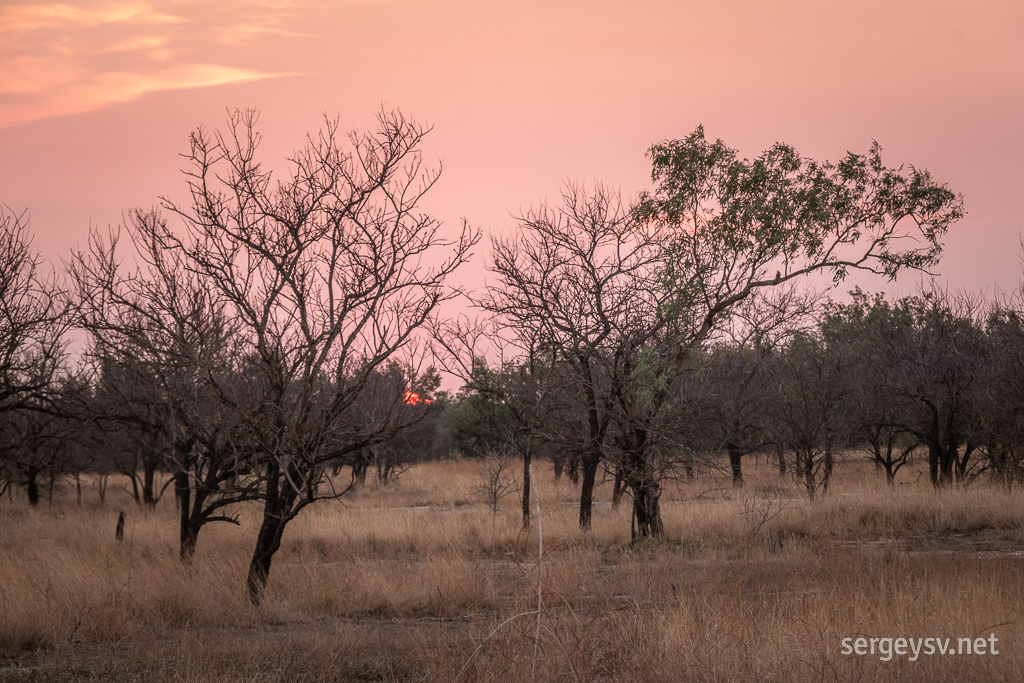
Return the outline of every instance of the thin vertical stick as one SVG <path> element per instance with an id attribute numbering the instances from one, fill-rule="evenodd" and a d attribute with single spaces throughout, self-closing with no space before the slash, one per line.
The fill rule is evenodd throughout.
<path id="1" fill-rule="evenodd" d="M 536 478 L 533 473 L 532 462 L 530 465 L 530 478 L 534 496 L 538 529 L 538 590 L 537 623 L 534 646 L 532 669 L 532 678 L 536 681 L 536 666 L 537 662 L 542 615 L 543 564 L 543 539 L 542 520 L 539 499 L 539 495 L 536 485 Z"/>

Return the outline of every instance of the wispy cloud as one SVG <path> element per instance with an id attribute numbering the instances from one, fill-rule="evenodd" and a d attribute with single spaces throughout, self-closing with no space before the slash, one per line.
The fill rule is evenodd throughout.
<path id="1" fill-rule="evenodd" d="M 110 23 L 179 23 L 185 21 L 182 17 L 157 12 L 147 5 L 136 3 L 107 3 L 94 7 L 84 7 L 59 3 L 51 4 L 34 4 L 12 5 L 0 8 L 0 33 L 15 33 L 34 30 L 55 28 L 62 24 L 76 24 L 84 26 L 97 26 Z"/>
<path id="2" fill-rule="evenodd" d="M 27 100 L 19 98 L 0 107 L 0 129 L 41 118 L 90 112 L 111 104 L 129 102 L 148 93 L 244 83 L 290 75 L 263 72 L 209 64 L 190 64 L 144 74 L 129 72 L 103 72 L 84 76 L 80 73 L 55 72 L 54 80 L 62 87 L 40 87 L 33 89 L 24 86 L 24 81 L 11 83 L 0 76 L 0 86 L 6 93 L 38 95 Z M 6 89 L 8 85 L 21 86 L 20 91 Z"/>
<path id="3" fill-rule="evenodd" d="M 162 49 L 169 44 L 169 38 L 160 36 L 137 36 L 118 41 L 101 48 L 98 52 L 105 53 L 111 53 Z"/>
<path id="4" fill-rule="evenodd" d="M 288 26 L 294 4 L 289 0 L 244 0 L 226 7 L 197 0 L 182 0 L 173 4 L 175 10 L 158 10 L 150 3 L 133 0 L 100 1 L 81 0 L 71 3 L 17 4 L 0 8 L 0 128 L 49 117 L 89 112 L 110 104 L 127 102 L 152 92 L 245 83 L 291 75 L 262 69 L 246 61 L 246 52 L 235 48 L 255 40 L 282 39 L 302 35 Z"/>

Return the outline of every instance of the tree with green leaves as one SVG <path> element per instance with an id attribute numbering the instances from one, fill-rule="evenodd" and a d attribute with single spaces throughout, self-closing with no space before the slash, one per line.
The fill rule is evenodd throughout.
<path id="1" fill-rule="evenodd" d="M 816 273 L 829 274 L 837 284 L 852 270 L 870 271 L 892 279 L 907 269 L 926 271 L 938 263 L 942 237 L 963 214 L 963 198 L 915 166 L 890 168 L 883 163 L 880 146 L 875 142 L 867 154 L 849 153 L 838 163 L 808 159 L 787 144 L 777 143 L 750 161 L 720 140 L 709 140 L 700 126 L 686 138 L 661 142 L 651 147 L 653 191 L 642 194 L 634 213 L 639 224 L 657 226 L 668 246 L 661 277 L 668 294 L 657 323 L 665 328 L 657 346 L 637 350 L 636 391 L 644 398 L 645 410 L 633 411 L 632 426 L 640 451 L 633 459 L 639 471 L 650 472 L 643 447 L 651 416 L 661 413 L 670 399 L 671 380 L 684 366 L 686 358 L 708 340 L 740 304 L 754 292 Z M 660 482 L 639 475 L 632 487 L 640 535 L 657 535 L 660 529 Z"/>

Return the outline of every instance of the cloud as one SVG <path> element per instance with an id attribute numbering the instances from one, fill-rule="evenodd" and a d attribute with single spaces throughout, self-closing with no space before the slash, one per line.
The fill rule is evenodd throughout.
<path id="1" fill-rule="evenodd" d="M 73 83 L 87 75 L 82 68 L 76 67 L 74 63 L 59 56 L 22 56 L 8 61 L 0 66 L 0 93 L 7 95 L 35 95 L 61 88 Z"/>
<path id="2" fill-rule="evenodd" d="M 45 95 L 28 101 L 14 101 L 6 106 L 0 105 L 0 129 L 42 118 L 91 112 L 111 104 L 129 102 L 149 93 L 247 83 L 272 78 L 280 78 L 291 74 L 267 73 L 212 64 L 187 64 L 147 74 L 111 71 L 94 74 L 86 79 L 77 79 L 78 74 L 60 73 L 59 79 L 65 86 L 70 79 L 72 84 L 62 88 L 44 89 Z M 0 89 L 7 84 L 0 77 Z M 26 88 L 23 92 L 35 94 Z"/>
<path id="3" fill-rule="evenodd" d="M 165 47 L 169 42 L 169 38 L 158 36 L 137 36 L 113 43 L 100 49 L 100 52 L 111 53 L 159 49 Z"/>
<path id="4" fill-rule="evenodd" d="M 147 5 L 138 3 L 107 3 L 94 8 L 90 8 L 58 3 L 51 4 L 35 4 L 9 5 L 0 9 L 0 33 L 17 33 L 58 27 L 62 24 L 76 24 L 86 26 L 97 26 L 114 22 L 167 24 L 185 22 L 184 18 L 157 12 Z"/>
<path id="5" fill-rule="evenodd" d="M 0 129 L 44 118 L 94 111 L 106 105 L 131 101 L 148 93 L 246 83 L 291 75 L 266 70 L 251 62 L 260 53 L 239 48 L 259 38 L 261 50 L 269 40 L 284 40 L 303 35 L 288 26 L 295 18 L 293 0 L 247 0 L 223 6 L 199 0 L 179 0 L 172 13 L 156 9 L 153 4 L 138 0 L 81 0 L 65 3 L 21 4 L 0 7 Z"/>

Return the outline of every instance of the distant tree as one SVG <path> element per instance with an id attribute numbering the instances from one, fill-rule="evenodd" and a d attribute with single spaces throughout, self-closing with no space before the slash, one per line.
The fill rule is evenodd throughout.
<path id="1" fill-rule="evenodd" d="M 45 479 L 49 481 L 51 498 L 56 479 L 65 472 L 67 460 L 64 456 L 68 437 L 66 423 L 51 412 L 23 408 L 18 410 L 5 411 L 2 418 L 4 441 L 0 446 L 0 459 L 12 482 L 24 486 L 28 502 L 32 507 L 39 504 L 41 497 L 40 488 Z"/>
<path id="2" fill-rule="evenodd" d="M 821 336 L 809 334 L 799 334 L 790 340 L 781 353 L 768 364 L 772 385 L 776 390 L 769 420 L 774 438 L 795 452 L 795 474 L 811 500 L 828 492 L 837 453 L 850 442 L 854 424 L 850 419 L 849 366 L 841 348 L 832 347 Z"/>
<path id="3" fill-rule="evenodd" d="M 436 418 L 441 406 L 434 407 L 434 398 L 440 384 L 440 377 L 432 366 L 420 371 L 409 364 L 390 361 L 368 380 L 354 418 L 359 421 L 358 433 L 393 432 L 391 438 L 340 456 L 336 462 L 351 465 L 353 482 L 361 486 L 366 484 L 366 475 L 371 465 L 376 468 L 378 485 L 386 485 L 416 463 L 431 458 L 435 437 Z M 341 453 L 345 452 L 349 442 L 343 440 L 337 443 Z"/>
<path id="4" fill-rule="evenodd" d="M 531 523 L 532 462 L 551 439 L 552 413 L 554 384 L 560 380 L 556 371 L 557 355 L 534 327 L 522 326 L 507 326 L 508 321 L 496 315 L 489 320 L 471 320 L 465 317 L 454 319 L 434 328 L 435 351 L 446 369 L 464 382 L 450 413 L 450 425 L 453 447 L 463 454 L 480 457 L 513 452 L 521 457 L 522 475 L 520 480 L 522 529 L 529 530 Z M 490 300 L 486 297 L 476 305 L 485 308 Z M 508 466 L 503 463 L 498 475 Z"/>
<path id="5" fill-rule="evenodd" d="M 856 426 L 857 443 L 868 452 L 870 460 L 885 473 L 887 482 L 894 485 L 896 473 L 909 462 L 912 453 L 920 443 L 917 437 L 905 430 L 905 402 L 902 396 L 901 377 L 894 367 L 899 361 L 886 353 L 888 341 L 900 330 L 908 330 L 913 327 L 913 319 L 908 309 L 893 305 L 880 294 L 871 297 L 856 288 L 849 303 L 832 304 L 822 320 L 822 330 L 832 349 L 841 349 L 851 368 L 848 374 L 851 418 Z"/>
<path id="6" fill-rule="evenodd" d="M 1024 483 L 1024 422 L 1019 418 L 1024 412 L 1024 308 L 1019 295 L 994 302 L 984 322 L 989 351 L 989 361 L 982 369 L 982 377 L 976 386 L 974 398 L 978 420 L 978 439 L 983 445 L 991 470 L 997 479 L 1010 487 Z"/>
<path id="7" fill-rule="evenodd" d="M 709 422 L 720 448 L 724 448 L 728 456 L 733 486 L 743 486 L 742 460 L 745 455 L 762 449 L 771 443 L 771 433 L 766 427 L 767 413 L 774 398 L 768 385 L 765 369 L 766 360 L 779 352 L 794 335 L 813 331 L 817 325 L 823 297 L 820 292 L 799 288 L 792 282 L 774 287 L 757 290 L 737 305 L 717 337 L 718 341 L 704 358 L 705 383 L 711 387 L 716 418 Z"/>
<path id="8" fill-rule="evenodd" d="M 459 390 L 452 405 L 451 422 L 452 445 L 454 449 L 468 457 L 481 457 L 490 452 L 499 452 L 511 446 L 515 429 L 514 416 L 505 398 L 505 392 L 500 371 L 493 370 L 487 366 L 485 359 L 478 358 L 473 361 L 473 366 L 465 383 Z"/>
<path id="9" fill-rule="evenodd" d="M 902 448 L 907 452 L 918 443 L 928 449 L 929 475 L 935 487 L 967 481 L 982 448 L 977 398 L 990 365 L 990 348 L 983 326 L 983 310 L 979 299 L 968 295 L 953 295 L 933 287 L 919 294 L 891 301 L 881 297 L 856 296 L 850 304 L 837 307 L 827 324 L 833 331 L 844 324 L 866 346 L 872 369 L 857 380 L 861 391 L 869 390 L 879 400 L 871 407 L 875 417 L 867 425 L 884 428 L 885 447 L 900 432 L 914 440 Z"/>

